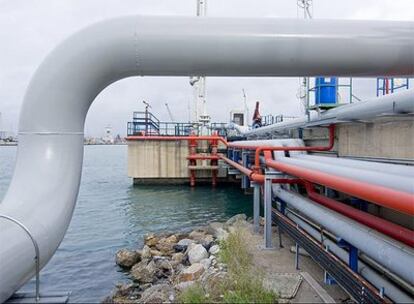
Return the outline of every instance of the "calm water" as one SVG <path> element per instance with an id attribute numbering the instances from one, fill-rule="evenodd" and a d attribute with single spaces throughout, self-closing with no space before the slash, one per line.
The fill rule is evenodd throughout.
<path id="1" fill-rule="evenodd" d="M 46 267 L 41 272 L 41 291 L 72 291 L 71 302 L 97 302 L 110 293 L 116 282 L 128 280 L 126 275 L 117 268 L 114 262 L 114 255 L 117 250 L 124 247 L 136 248 L 142 246 L 142 236 L 149 232 L 188 230 L 209 221 L 221 220 L 238 213 L 251 214 L 251 197 L 243 195 L 238 187 L 213 189 L 208 186 L 191 189 L 187 186 L 132 186 L 131 181 L 127 176 L 127 146 L 86 146 L 82 180 L 78 202 L 70 227 L 59 249 Z M 5 195 L 12 174 L 17 147 L 0 147 L 0 200 Z M 30 284 L 23 289 L 33 289 Z"/>

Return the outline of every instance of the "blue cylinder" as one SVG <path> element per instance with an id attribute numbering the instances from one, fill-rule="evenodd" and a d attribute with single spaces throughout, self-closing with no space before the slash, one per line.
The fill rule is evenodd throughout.
<path id="1" fill-rule="evenodd" d="M 334 77 L 319 77 L 315 79 L 315 104 L 317 105 L 332 104 L 337 104 L 337 100 L 338 78 Z"/>

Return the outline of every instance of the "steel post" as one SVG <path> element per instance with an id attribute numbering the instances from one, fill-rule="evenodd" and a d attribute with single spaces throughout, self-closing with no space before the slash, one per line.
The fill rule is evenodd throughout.
<path id="1" fill-rule="evenodd" d="M 253 212 L 254 228 L 254 232 L 257 233 L 259 232 L 260 224 L 260 184 L 257 183 L 253 183 L 254 192 L 253 197 L 254 197 L 253 206 Z"/>
<path id="2" fill-rule="evenodd" d="M 273 176 L 271 175 L 266 174 L 265 176 L 264 191 L 264 211 L 265 223 L 264 232 L 265 248 L 268 249 L 272 248 L 272 193 L 272 180 Z"/>

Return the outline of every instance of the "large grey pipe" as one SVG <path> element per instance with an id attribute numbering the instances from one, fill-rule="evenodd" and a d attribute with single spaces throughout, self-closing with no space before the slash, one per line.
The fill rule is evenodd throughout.
<path id="1" fill-rule="evenodd" d="M 85 119 L 89 108 L 95 98 L 105 87 L 118 80 L 128 77 L 142 75 L 187 76 L 195 75 L 210 76 L 314 76 L 318 75 L 345 76 L 414 75 L 414 22 L 333 21 L 329 20 L 307 21 L 299 20 L 169 17 L 140 17 L 130 16 L 99 23 L 89 27 L 65 40 L 46 58 L 35 74 L 26 92 L 20 117 L 19 134 L 19 145 L 15 171 L 8 191 L 0 207 L 0 214 L 7 215 L 21 221 L 30 231 L 39 244 L 41 267 L 47 263 L 61 242 L 71 219 L 79 188 L 83 154 L 83 132 Z M 0 303 L 5 300 L 34 275 L 33 250 L 32 245 L 26 235 L 13 223 L 0 220 Z"/>

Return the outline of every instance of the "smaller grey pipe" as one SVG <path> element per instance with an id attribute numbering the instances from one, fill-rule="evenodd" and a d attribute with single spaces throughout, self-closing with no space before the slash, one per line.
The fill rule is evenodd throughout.
<path id="1" fill-rule="evenodd" d="M 317 162 L 324 164 L 342 165 L 343 166 L 359 169 L 364 169 L 373 171 L 401 176 L 414 178 L 414 166 L 403 165 L 399 164 L 390 164 L 378 162 L 370 161 L 357 160 L 337 157 L 321 156 L 317 155 L 305 154 L 299 154 L 301 155 L 290 156 L 294 158 L 307 160 Z"/>
<path id="2" fill-rule="evenodd" d="M 397 303 L 410 303 L 414 302 L 414 298 L 412 297 L 378 274 L 367 265 L 359 259 L 358 264 L 358 272 L 375 286 L 379 289 L 383 287 L 386 295 L 392 300 Z M 320 232 L 315 229 L 288 210 L 286 216 L 296 223 L 303 229 L 311 235 L 314 239 L 320 240 L 321 236 Z M 338 246 L 333 242 L 329 239 L 325 238 L 324 237 L 323 244 L 328 246 L 330 251 L 343 261 L 348 263 L 349 256 L 348 252 Z"/>
<path id="3" fill-rule="evenodd" d="M 311 118 L 311 123 L 316 125 L 321 124 L 349 121 L 367 120 L 372 119 L 378 116 L 385 115 L 401 114 L 414 113 L 414 89 L 410 89 L 395 93 L 382 96 L 364 101 L 345 105 L 323 112 L 320 116 L 313 114 Z M 249 137 L 260 136 L 277 132 L 283 132 L 287 130 L 306 126 L 308 122 L 307 118 L 302 117 L 291 121 L 279 123 L 248 131 L 242 134 Z"/>
<path id="4" fill-rule="evenodd" d="M 273 190 L 275 195 L 284 201 L 290 206 L 304 214 L 312 220 L 322 225 L 354 246 L 358 248 L 372 258 L 400 276 L 405 280 L 412 284 L 414 281 L 414 251 L 400 243 L 394 241 L 383 235 L 329 209 L 318 205 L 296 193 L 282 189 L 279 185 L 274 185 Z"/>
<path id="5" fill-rule="evenodd" d="M 297 166 L 304 168 L 315 170 L 334 175 L 367 183 L 373 184 L 387 188 L 392 188 L 392 189 L 408 193 L 414 193 L 414 185 L 413 178 L 399 175 L 380 172 L 373 170 L 355 168 L 343 165 L 343 164 L 326 163 L 318 161 L 294 157 L 283 157 L 285 156 L 276 158 L 279 162 Z M 372 163 L 370 168 L 374 168 L 376 163 Z M 394 165 L 398 167 L 400 165 Z"/>

